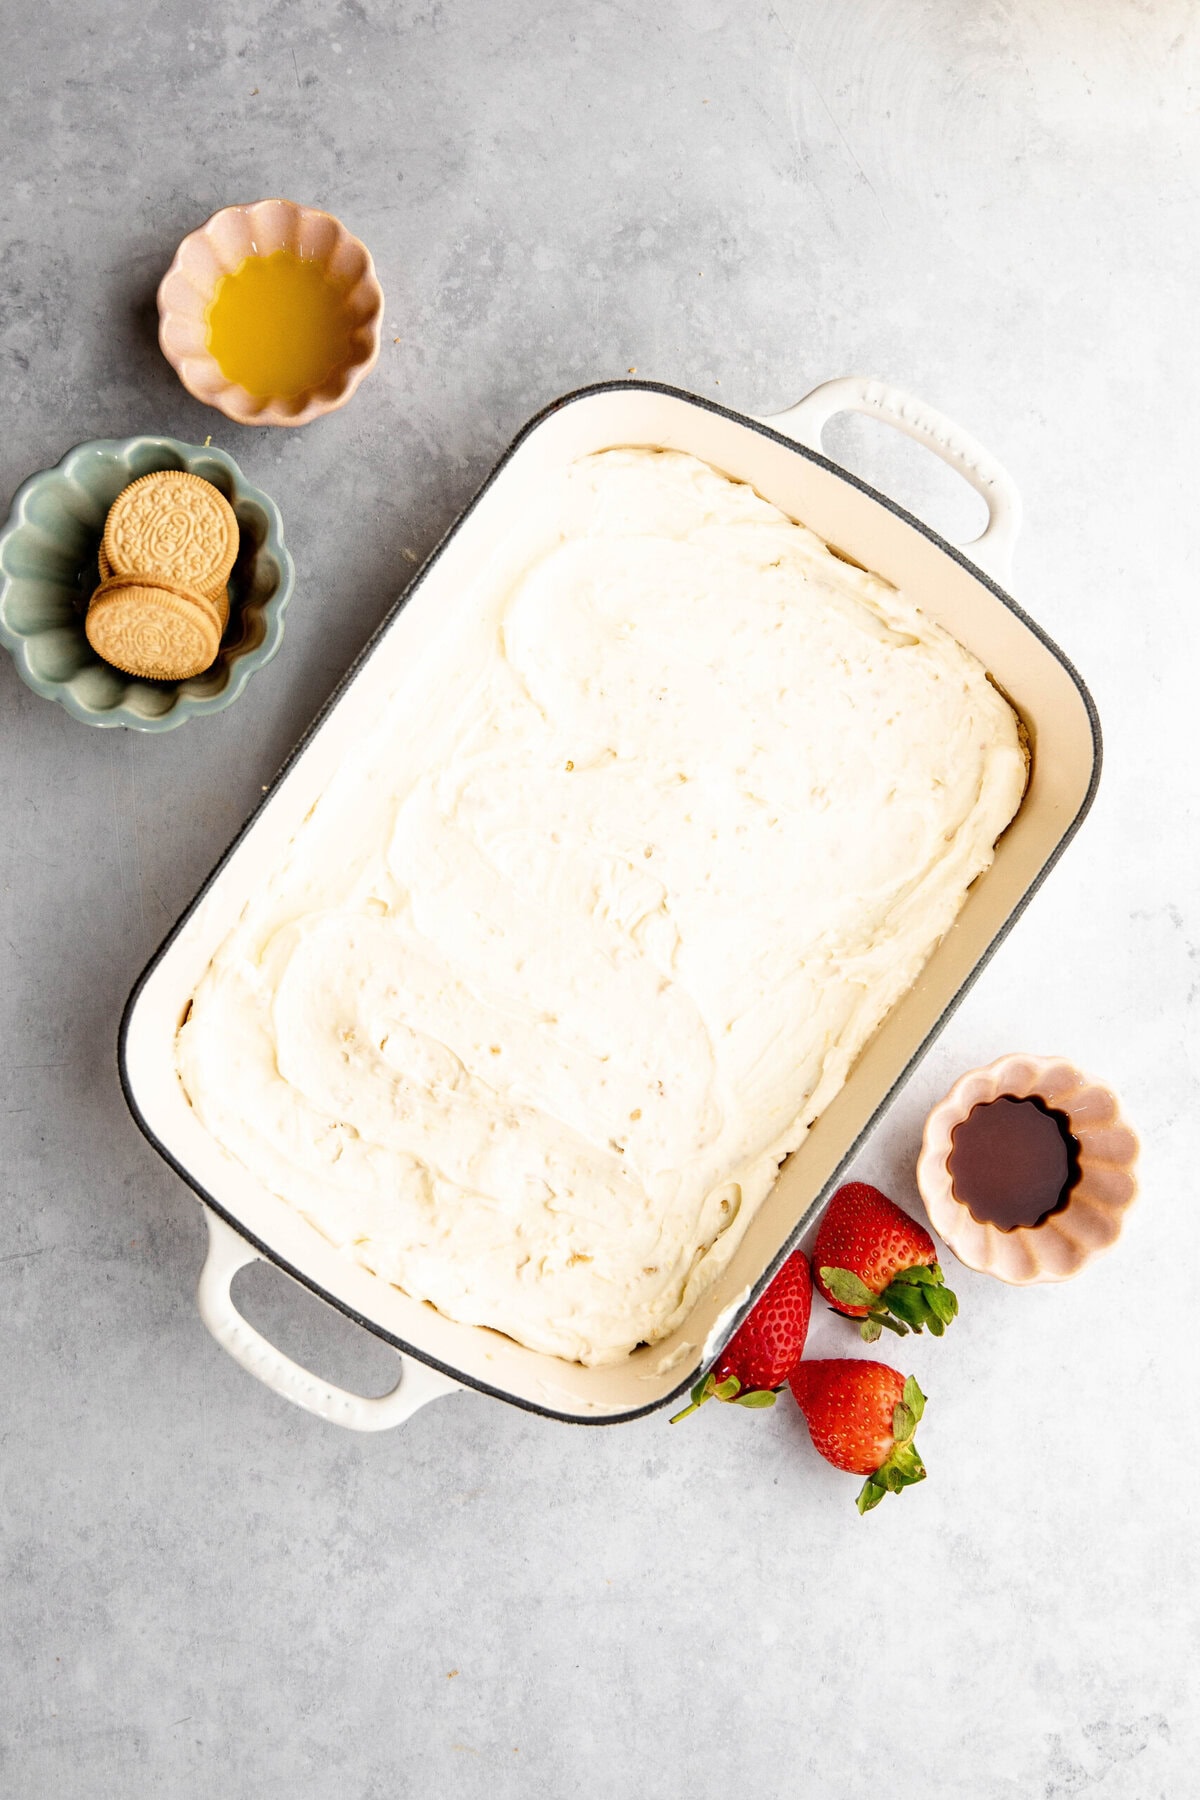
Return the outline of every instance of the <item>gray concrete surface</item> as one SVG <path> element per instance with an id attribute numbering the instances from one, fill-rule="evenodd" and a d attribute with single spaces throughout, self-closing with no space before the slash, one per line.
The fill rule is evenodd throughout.
<path id="1" fill-rule="evenodd" d="M 160 739 L 87 730 L 26 690 L 0 657 L 3 1228 L 0 1244 L 0 1792 L 17 1800 L 578 1796 L 588 1800 L 956 1794 L 975 1800 L 1158 1800 L 1191 1792 L 1198 1742 L 1194 1267 L 1197 1261 L 1196 483 L 1200 23 L 1190 0 L 860 0 L 561 0 L 47 4 L 10 0 L 3 13 L 2 489 L 88 436 L 160 429 L 225 445 L 281 503 L 300 575 L 282 654 L 231 712 Z M 910 1350 L 928 1395 L 926 1485 L 859 1521 L 851 1482 L 815 1460 L 792 1408 L 576 1431 L 467 1394 L 434 1404 L 398 1433 L 363 1441 L 304 1417 L 249 1380 L 206 1338 L 192 1300 L 203 1240 L 200 1210 L 127 1119 L 113 1067 L 116 1020 L 135 975 L 407 576 L 529 413 L 565 388 L 631 368 L 759 412 L 786 405 L 822 377 L 862 369 L 906 384 L 969 427 L 1009 463 L 1028 505 L 1014 589 L 1087 674 L 1107 728 L 1107 774 L 1085 832 L 877 1132 L 860 1165 L 915 1206 L 912 1165 L 924 1112 L 959 1070 L 1011 1047 L 1061 1050 L 1118 1084 L 1145 1139 L 1145 1199 L 1117 1253 L 1063 1290 L 1011 1291 L 957 1269 L 963 1316 L 948 1339 Z M 388 299 L 383 361 L 347 411 L 296 434 L 239 429 L 188 399 L 154 346 L 153 291 L 178 239 L 221 203 L 279 193 L 328 205 L 372 245 Z M 261 1269 L 238 1291 L 253 1317 L 316 1367 L 379 1392 L 390 1353 Z M 910 447 L 843 425 L 837 452 L 939 522 L 967 517 L 953 480 Z"/>

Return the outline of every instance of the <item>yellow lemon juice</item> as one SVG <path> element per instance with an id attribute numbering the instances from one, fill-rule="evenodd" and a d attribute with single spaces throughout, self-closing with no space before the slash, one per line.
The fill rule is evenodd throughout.
<path id="1" fill-rule="evenodd" d="M 329 278 L 322 267 L 285 248 L 264 256 L 253 255 L 221 278 L 206 313 L 207 347 L 226 377 L 257 398 L 294 397 L 316 387 L 353 357 L 352 338 L 354 327 L 345 308 L 345 288 Z"/>

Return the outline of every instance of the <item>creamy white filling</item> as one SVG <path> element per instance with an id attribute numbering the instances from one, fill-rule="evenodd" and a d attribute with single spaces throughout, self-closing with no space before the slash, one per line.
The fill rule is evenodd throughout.
<path id="1" fill-rule="evenodd" d="M 753 491 L 682 453 L 622 449 L 572 465 L 401 681 L 384 714 L 326 789 L 283 862 L 214 956 L 178 1039 L 185 1092 L 208 1130 L 259 1179 L 369 1270 L 456 1319 L 491 1326 L 536 1349 L 589 1363 L 610 1362 L 672 1331 L 729 1256 L 751 1214 L 886 1012 L 913 982 L 1020 803 L 1026 771 L 1015 717 L 973 656 L 886 582 L 847 565 Z"/>

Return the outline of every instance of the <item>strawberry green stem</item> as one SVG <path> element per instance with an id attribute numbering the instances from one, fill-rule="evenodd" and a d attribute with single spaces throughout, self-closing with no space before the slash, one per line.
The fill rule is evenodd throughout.
<path id="1" fill-rule="evenodd" d="M 739 1379 L 733 1375 L 718 1384 L 711 1373 L 693 1388 L 691 1403 L 668 1421 L 673 1424 L 690 1415 L 711 1398 L 734 1403 L 753 1409 L 769 1407 L 775 1404 L 778 1389 L 742 1389 Z"/>
<path id="2" fill-rule="evenodd" d="M 673 1424 L 692 1414 L 710 1399 L 731 1400 L 737 1396 L 741 1385 L 736 1376 L 731 1376 L 719 1384 L 715 1381 L 715 1376 L 711 1372 L 692 1388 L 691 1403 L 668 1421 Z"/>
<path id="3" fill-rule="evenodd" d="M 860 1515 L 874 1508 L 889 1493 L 900 1493 L 905 1486 L 915 1484 L 926 1479 L 926 1469 L 913 1441 L 913 1433 L 924 1412 L 925 1397 L 914 1377 L 909 1376 L 905 1382 L 902 1399 L 893 1409 L 893 1447 L 886 1459 L 867 1479 L 855 1500 Z"/>
<path id="4" fill-rule="evenodd" d="M 902 1335 L 910 1330 L 919 1333 L 928 1328 L 932 1335 L 940 1337 L 958 1312 L 957 1297 L 945 1284 L 941 1267 L 935 1262 L 929 1265 L 916 1265 L 898 1272 L 886 1288 L 878 1294 L 849 1269 L 822 1266 L 819 1272 L 822 1283 L 840 1307 L 866 1310 L 860 1329 L 863 1339 L 868 1342 L 877 1341 L 884 1327 Z"/>

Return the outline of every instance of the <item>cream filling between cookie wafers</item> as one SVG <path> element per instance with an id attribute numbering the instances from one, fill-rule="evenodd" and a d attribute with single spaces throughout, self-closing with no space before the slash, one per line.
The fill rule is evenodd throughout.
<path id="1" fill-rule="evenodd" d="M 727 1260 L 785 1157 L 840 1088 L 855 1058 L 950 925 L 1022 798 L 1026 769 L 1015 716 L 972 655 L 885 581 L 850 566 L 753 491 L 683 453 L 630 449 L 583 458 L 547 488 L 536 516 L 520 520 L 484 578 L 449 607 L 445 631 L 402 672 L 386 710 L 342 766 L 212 961 L 178 1040 L 179 1074 L 200 1120 L 221 1144 L 349 1257 L 454 1319 L 496 1328 L 531 1348 L 593 1365 L 615 1361 L 672 1331 Z"/>

